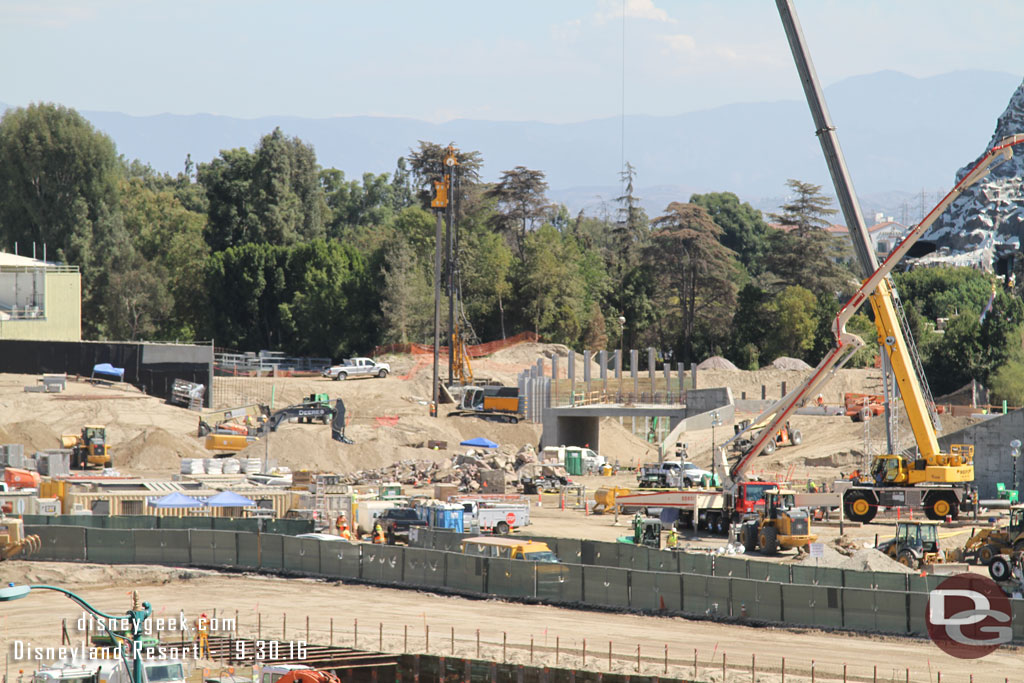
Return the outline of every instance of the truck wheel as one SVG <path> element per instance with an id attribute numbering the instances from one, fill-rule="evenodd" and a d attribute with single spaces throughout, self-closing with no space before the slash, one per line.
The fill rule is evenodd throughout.
<path id="1" fill-rule="evenodd" d="M 501 535 L 508 535 L 510 528 L 506 522 L 502 521 L 495 526 L 495 533 Z"/>
<path id="2" fill-rule="evenodd" d="M 388 372 L 386 369 L 382 369 L 377 373 L 377 377 L 382 378 L 386 378 L 388 374 Z"/>
<path id="3" fill-rule="evenodd" d="M 977 551 L 977 559 L 979 563 L 986 566 L 990 565 L 996 556 L 1000 554 L 999 550 L 994 544 L 985 544 Z"/>
<path id="4" fill-rule="evenodd" d="M 687 478 L 685 479 L 684 480 L 684 487 L 687 488 L 691 488 L 693 485 L 692 479 Z"/>
<path id="5" fill-rule="evenodd" d="M 864 523 L 869 523 L 875 516 L 877 512 L 877 508 L 869 498 L 867 493 L 860 491 L 854 491 L 845 497 L 844 504 L 846 516 L 852 521 Z"/>
<path id="6" fill-rule="evenodd" d="M 905 549 L 900 551 L 897 557 L 897 561 L 901 564 L 909 568 L 917 568 L 918 564 L 918 559 L 911 550 Z"/>
<path id="7" fill-rule="evenodd" d="M 774 438 L 768 441 L 765 445 L 764 450 L 763 448 L 762 454 L 766 455 L 770 455 L 775 452 L 776 448 L 776 443 Z"/>
<path id="8" fill-rule="evenodd" d="M 802 442 L 802 433 L 798 430 L 793 430 L 791 433 L 791 442 L 793 446 L 799 446 Z"/>
<path id="9" fill-rule="evenodd" d="M 340 372 L 335 375 L 334 379 L 339 381 L 347 379 L 347 373 L 345 372 Z"/>
<path id="10" fill-rule="evenodd" d="M 988 566 L 988 570 L 991 578 L 997 582 L 1006 581 L 1011 577 L 1012 573 L 1011 567 L 1008 559 L 1001 555 L 997 555 Z"/>
<path id="11" fill-rule="evenodd" d="M 926 516 L 931 520 L 943 521 L 948 516 L 954 519 L 958 516 L 958 511 L 954 501 L 945 495 L 934 497 L 926 503 Z"/>
<path id="12" fill-rule="evenodd" d="M 778 551 L 778 546 L 777 531 L 774 527 L 766 526 L 761 529 L 758 535 L 758 544 L 762 553 L 768 555 L 775 555 Z"/>

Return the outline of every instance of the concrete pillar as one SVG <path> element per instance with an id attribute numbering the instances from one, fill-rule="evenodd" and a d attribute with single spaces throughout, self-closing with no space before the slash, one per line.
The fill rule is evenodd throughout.
<path id="1" fill-rule="evenodd" d="M 588 350 L 584 350 L 583 354 L 585 390 L 588 395 L 591 390 L 591 352 Z"/>
<path id="2" fill-rule="evenodd" d="M 677 367 L 678 389 L 679 390 L 680 402 L 682 402 L 682 398 L 685 394 L 685 388 L 684 367 L 681 362 L 677 362 Z"/>
<path id="3" fill-rule="evenodd" d="M 553 404 L 557 403 L 558 390 L 559 356 L 556 354 L 552 354 L 551 363 L 551 367 L 552 387 L 553 391 L 552 400 Z"/>
<path id="4" fill-rule="evenodd" d="M 600 368 L 600 375 L 602 382 L 602 389 L 607 392 L 608 386 L 608 353 L 605 349 L 598 352 L 598 361 Z"/>
<path id="5" fill-rule="evenodd" d="M 638 351 L 635 349 L 630 349 L 630 366 L 631 376 L 633 380 L 633 392 L 635 396 L 639 397 L 639 384 L 638 361 Z"/>
<path id="6" fill-rule="evenodd" d="M 652 403 L 654 395 L 656 392 L 656 355 L 653 347 L 648 347 L 648 357 L 647 362 L 651 389 Z"/>
<path id="7" fill-rule="evenodd" d="M 568 352 L 567 367 L 570 394 L 569 405 L 574 405 L 575 397 L 574 398 L 575 390 L 575 352 L 571 350 Z"/>
<path id="8" fill-rule="evenodd" d="M 671 391 L 671 364 L 666 361 L 663 365 L 663 371 L 666 390 L 666 403 L 671 402 L 669 398 Z"/>
<path id="9" fill-rule="evenodd" d="M 691 362 L 691 367 L 692 389 L 698 389 L 697 376 L 697 366 L 695 362 Z"/>

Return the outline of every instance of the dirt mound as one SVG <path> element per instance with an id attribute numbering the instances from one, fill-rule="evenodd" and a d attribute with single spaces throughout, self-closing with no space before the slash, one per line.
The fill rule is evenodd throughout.
<path id="1" fill-rule="evenodd" d="M 26 455 L 30 455 L 36 451 L 56 448 L 60 446 L 60 435 L 47 425 L 34 419 L 8 424 L 0 428 L 0 444 L 23 444 Z"/>
<path id="2" fill-rule="evenodd" d="M 789 357 L 778 357 L 771 363 L 770 367 L 781 370 L 798 371 L 803 371 L 812 370 L 811 366 L 801 359 Z"/>
<path id="3" fill-rule="evenodd" d="M 874 548 L 866 548 L 857 551 L 841 564 L 841 568 L 864 571 L 892 572 L 901 573 L 914 573 L 914 570 L 892 559 Z"/>
<path id="4" fill-rule="evenodd" d="M 126 443 L 112 446 L 111 450 L 114 466 L 120 469 L 147 471 L 172 471 L 177 472 L 180 468 L 180 459 L 185 458 L 203 458 L 212 456 L 209 452 L 202 448 L 190 437 L 175 436 L 161 428 L 151 428 L 142 432 Z"/>
<path id="5" fill-rule="evenodd" d="M 621 467 L 637 466 L 646 461 L 657 459 L 658 450 L 656 445 L 648 443 L 631 433 L 629 429 L 619 424 L 616 418 L 604 418 L 600 424 L 600 454 L 606 458 L 609 463 L 618 463 Z"/>
<path id="6" fill-rule="evenodd" d="M 536 362 L 539 357 L 550 358 L 557 355 L 563 358 L 568 356 L 569 348 L 561 344 L 548 344 L 524 342 L 500 350 L 486 357 L 487 359 L 503 363 L 530 365 Z"/>
<path id="7" fill-rule="evenodd" d="M 859 466 L 865 462 L 865 455 L 861 452 L 854 450 L 849 451 L 837 452 L 826 456 L 814 457 L 807 457 L 804 461 L 805 465 L 811 467 L 838 467 Z"/>
<path id="8" fill-rule="evenodd" d="M 732 362 L 720 356 L 712 356 L 697 365 L 697 370 L 725 370 L 736 371 L 739 369 Z"/>

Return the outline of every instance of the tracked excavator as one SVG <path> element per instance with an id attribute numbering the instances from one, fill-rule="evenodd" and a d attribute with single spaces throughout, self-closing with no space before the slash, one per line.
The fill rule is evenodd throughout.
<path id="1" fill-rule="evenodd" d="M 307 402 L 290 406 L 273 413 L 248 434 L 210 432 L 206 437 L 205 447 L 209 450 L 228 453 L 240 451 L 269 432 L 275 432 L 282 422 L 290 419 L 330 422 L 333 440 L 352 445 L 352 440 L 345 435 L 345 421 L 346 411 L 344 402 L 339 397 L 333 405 L 322 403 L 311 403 Z"/>

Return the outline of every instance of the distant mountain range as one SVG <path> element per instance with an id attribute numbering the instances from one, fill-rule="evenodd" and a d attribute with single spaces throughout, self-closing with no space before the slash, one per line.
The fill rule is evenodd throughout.
<path id="1" fill-rule="evenodd" d="M 551 189 L 549 197 L 592 215 L 614 210 L 610 201 L 619 194 L 620 118 L 608 118 L 568 124 L 459 120 L 438 124 L 406 118 L 358 117 L 319 119 L 278 116 L 244 119 L 204 114 L 136 116 L 113 112 L 80 112 L 114 139 L 120 154 L 146 162 L 159 171 L 180 171 L 187 153 L 197 162 L 210 161 L 223 149 L 252 146 L 275 127 L 314 145 L 321 166 L 339 168 L 351 179 L 368 172 L 393 172 L 396 160 L 423 139 L 482 152 L 485 180 L 494 180 L 516 164 L 545 171 Z M 920 79 L 895 72 L 881 72 L 847 79 L 825 89 L 826 99 L 869 224 L 876 210 L 910 222 L 920 216 L 920 204 L 934 205 L 936 191 L 948 189 L 962 160 L 977 157 L 992 134 L 993 124 L 1022 79 L 1019 75 L 985 71 L 964 71 Z M 759 208 L 773 211 L 785 195 L 787 177 L 822 184 L 830 194 L 832 187 L 805 101 L 794 100 L 734 104 L 672 116 L 626 116 L 625 158 L 638 169 L 637 192 L 650 215 L 656 215 L 671 201 L 688 199 L 692 192 L 731 191 Z"/>

